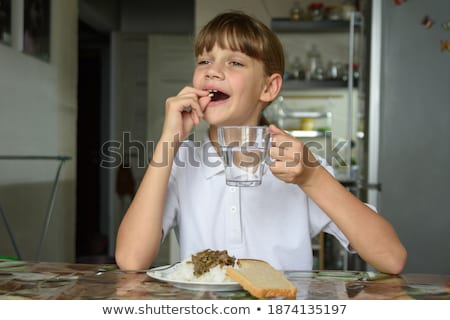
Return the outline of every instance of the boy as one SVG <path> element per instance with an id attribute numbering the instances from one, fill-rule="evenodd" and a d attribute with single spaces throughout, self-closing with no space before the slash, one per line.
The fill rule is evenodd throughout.
<path id="1" fill-rule="evenodd" d="M 347 248 L 352 247 L 365 260 L 380 271 L 390 273 L 401 273 L 406 260 L 406 251 L 389 223 L 345 189 L 307 149 L 301 142 L 273 125 L 268 127 L 273 137 L 270 155 L 275 160 L 264 177 L 261 186 L 253 188 L 236 188 L 225 186 L 223 167 L 217 152 L 217 127 L 228 125 L 257 125 L 263 121 L 262 111 L 280 92 L 284 67 L 284 52 L 279 40 L 264 24 L 243 13 L 231 12 L 218 15 L 199 32 L 194 46 L 197 64 L 193 77 L 193 85 L 183 88 L 177 95 L 166 100 L 166 112 L 164 126 L 151 163 L 118 231 L 116 254 L 117 264 L 124 269 L 140 269 L 149 267 L 158 252 L 161 241 L 171 228 L 175 228 L 179 240 L 182 260 L 204 249 L 225 250 L 239 258 L 253 258 L 265 260 L 278 269 L 310 270 L 312 266 L 311 238 L 322 231 L 332 234 Z M 190 142 L 183 142 L 194 126 L 200 123 L 203 118 L 210 126 L 201 148 Z"/>

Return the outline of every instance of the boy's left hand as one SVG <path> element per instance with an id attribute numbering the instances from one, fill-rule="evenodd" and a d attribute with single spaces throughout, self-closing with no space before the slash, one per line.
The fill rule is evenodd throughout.
<path id="1" fill-rule="evenodd" d="M 304 144 L 299 140 L 293 137 L 284 131 L 278 128 L 274 125 L 269 125 L 269 131 L 272 135 L 272 146 L 270 150 L 270 156 L 273 160 L 270 169 L 275 176 L 284 182 L 297 184 L 301 187 L 307 183 L 313 172 L 320 164 Z"/>

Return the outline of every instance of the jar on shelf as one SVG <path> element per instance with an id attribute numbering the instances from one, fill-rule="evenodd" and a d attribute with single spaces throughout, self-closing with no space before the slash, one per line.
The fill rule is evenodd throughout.
<path id="1" fill-rule="evenodd" d="M 304 79 L 304 68 L 302 63 L 299 57 L 295 57 L 290 67 L 290 71 L 291 77 L 293 79 L 299 80 L 297 79 Z"/>
<path id="2" fill-rule="evenodd" d="M 327 72 L 327 78 L 331 80 L 337 80 L 341 78 L 342 74 L 342 64 L 335 60 L 331 60 L 328 65 Z"/>
<path id="3" fill-rule="evenodd" d="M 323 71 L 321 55 L 315 43 L 307 53 L 307 66 L 305 72 L 305 79 L 307 80 L 316 79 L 320 78 L 319 72 L 323 75 Z"/>
<path id="4" fill-rule="evenodd" d="M 303 11 L 298 1 L 295 1 L 290 11 L 290 19 L 293 20 L 301 20 L 303 17 Z"/>
<path id="5" fill-rule="evenodd" d="M 360 76 L 359 65 L 358 63 L 353 63 L 353 77 L 355 81 L 358 81 Z"/>
<path id="6" fill-rule="evenodd" d="M 341 6 L 342 18 L 345 20 L 350 20 L 351 18 L 352 13 L 356 10 L 356 8 L 352 0 L 344 0 Z"/>
<path id="7" fill-rule="evenodd" d="M 316 67 L 314 74 L 313 72 L 312 77 L 312 79 L 315 80 L 324 80 L 325 78 L 325 71 L 321 63 Z"/>
<path id="8" fill-rule="evenodd" d="M 310 20 L 323 20 L 324 16 L 324 4 L 321 2 L 313 2 L 308 5 L 308 16 Z"/>
<path id="9" fill-rule="evenodd" d="M 345 64 L 342 69 L 342 73 L 341 78 L 343 81 L 348 81 L 348 66 L 350 65 L 346 64 Z"/>
<path id="10" fill-rule="evenodd" d="M 301 118 L 300 121 L 300 130 L 309 131 L 310 131 L 314 130 L 314 119 L 312 118 Z"/>
<path id="11" fill-rule="evenodd" d="M 359 64 L 357 63 L 353 63 L 352 68 L 353 75 L 353 79 L 356 83 L 359 79 L 360 75 Z M 349 80 L 348 73 L 348 69 L 349 65 L 347 63 L 343 69 L 342 76 L 343 77 L 341 77 L 343 81 L 347 81 Z"/>
<path id="12" fill-rule="evenodd" d="M 342 19 L 341 8 L 336 6 L 326 6 L 324 12 L 325 18 L 329 20 L 340 20 Z"/>

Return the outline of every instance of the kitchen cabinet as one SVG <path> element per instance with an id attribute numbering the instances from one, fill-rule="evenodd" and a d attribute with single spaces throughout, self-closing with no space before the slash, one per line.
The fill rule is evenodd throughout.
<path id="1" fill-rule="evenodd" d="M 360 164 L 364 163 L 363 151 L 364 109 L 365 96 L 364 89 L 360 87 L 361 79 L 360 67 L 364 59 L 363 17 L 359 12 L 353 12 L 348 20 L 292 20 L 288 18 L 272 18 L 271 28 L 279 37 L 286 51 L 287 71 L 284 77 L 284 82 L 280 96 L 266 109 L 266 117 L 277 125 L 305 143 L 312 151 L 326 159 L 334 168 L 337 179 L 352 192 L 359 196 L 358 187 L 360 183 L 359 172 Z M 349 260 L 348 256 L 344 249 L 321 233 L 314 241 L 315 268 L 328 269 L 347 269 Z M 338 62 L 330 60 L 328 65 L 322 61 L 319 65 L 322 70 L 317 71 L 318 66 L 307 60 L 303 64 L 299 55 L 318 58 L 318 46 L 331 41 L 323 39 L 342 39 L 332 47 L 342 49 L 337 54 L 343 60 L 340 64 L 340 74 L 332 73 L 332 68 Z M 294 63 L 304 69 L 295 70 Z"/>

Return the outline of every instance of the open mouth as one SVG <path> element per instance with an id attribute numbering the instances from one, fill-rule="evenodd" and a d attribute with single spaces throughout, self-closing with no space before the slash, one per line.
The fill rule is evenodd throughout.
<path id="1" fill-rule="evenodd" d="M 229 95 L 225 93 L 218 90 L 209 90 L 210 94 L 209 94 L 211 98 L 211 101 L 218 101 L 225 100 L 229 98 Z"/>

